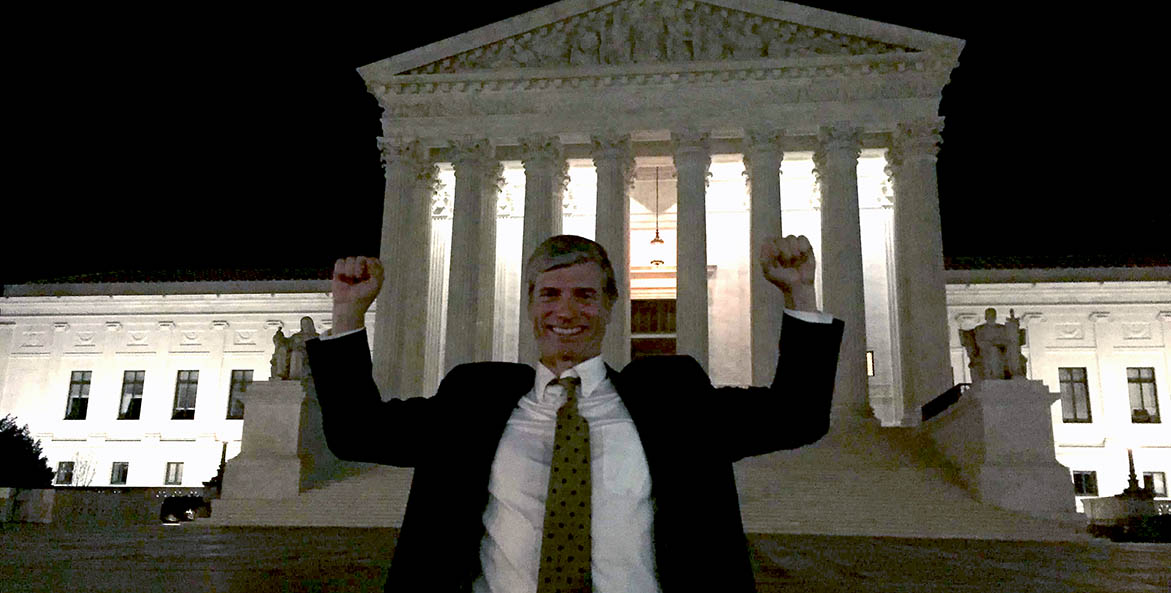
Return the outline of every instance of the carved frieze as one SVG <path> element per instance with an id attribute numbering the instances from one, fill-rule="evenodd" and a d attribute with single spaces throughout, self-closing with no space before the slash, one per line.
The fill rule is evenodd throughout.
<path id="1" fill-rule="evenodd" d="M 46 332 L 42 328 L 37 330 L 27 330 L 22 332 L 22 337 L 20 343 L 20 348 L 25 349 L 42 349 L 47 348 Z"/>
<path id="2" fill-rule="evenodd" d="M 718 61 L 817 56 L 863 55 L 914 52 L 914 49 L 834 32 L 689 0 L 623 0 L 410 70 L 404 74 L 443 74 L 515 68 L 560 68 L 581 66 Z"/>
<path id="3" fill-rule="evenodd" d="M 1128 340 L 1148 340 L 1152 339 L 1151 323 L 1143 321 L 1141 322 L 1126 322 L 1122 324 L 1123 334 L 1123 339 Z"/>
<path id="4" fill-rule="evenodd" d="M 1059 323 L 1054 325 L 1054 332 L 1056 340 L 1083 340 L 1085 337 L 1084 327 L 1081 323 L 1071 322 Z"/>

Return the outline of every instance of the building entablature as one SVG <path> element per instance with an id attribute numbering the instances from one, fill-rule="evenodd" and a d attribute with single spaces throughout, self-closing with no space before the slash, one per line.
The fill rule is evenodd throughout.
<path id="1" fill-rule="evenodd" d="M 144 317 L 161 316 L 177 318 L 187 318 L 205 316 L 219 316 L 250 317 L 258 315 L 297 314 L 304 312 L 328 312 L 330 307 L 329 293 L 313 291 L 304 293 L 201 294 L 159 294 L 155 295 L 121 294 L 62 296 L 20 296 L 0 297 L 0 321 L 17 322 L 31 321 L 46 322 L 53 320 L 48 318 L 112 318 L 124 316 Z"/>
<path id="2" fill-rule="evenodd" d="M 1171 281 L 1112 281 L 1088 282 L 1051 282 L 967 284 L 948 283 L 947 288 L 948 307 L 979 306 L 989 303 L 1013 304 L 1023 306 L 1034 305 L 1057 306 L 1064 308 L 1076 308 L 1099 309 L 1104 306 L 1131 306 L 1147 307 L 1163 305 L 1155 308 L 1164 312 L 1170 308 L 1165 304 L 1171 302 Z M 1017 316 L 1021 314 L 1024 310 L 1017 310 Z"/>
<path id="3" fill-rule="evenodd" d="M 505 146 L 531 134 L 598 134 L 613 130 L 671 132 L 684 128 L 717 133 L 728 130 L 743 137 L 760 128 L 784 129 L 789 137 L 815 136 L 821 127 L 846 120 L 868 132 L 892 132 L 902 123 L 935 118 L 941 93 L 964 45 L 960 40 L 781 2 L 738 1 L 710 3 L 671 0 L 605 2 L 569 0 L 360 68 L 359 72 L 384 109 L 384 136 L 453 139 L 469 135 L 488 137 Z"/>

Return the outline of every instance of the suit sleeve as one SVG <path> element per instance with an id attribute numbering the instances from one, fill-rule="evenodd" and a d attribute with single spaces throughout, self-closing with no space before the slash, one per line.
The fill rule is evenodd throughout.
<path id="1" fill-rule="evenodd" d="M 431 448 L 429 441 L 435 437 L 438 400 L 420 397 L 383 401 L 372 375 L 371 357 L 365 331 L 324 341 L 317 339 L 306 342 L 308 358 L 322 415 L 323 432 L 329 449 L 342 460 L 369 462 L 413 468 Z"/>
<path id="2" fill-rule="evenodd" d="M 838 319 L 829 324 L 813 323 L 802 321 L 790 315 L 784 315 L 776 373 L 770 387 L 725 387 L 717 389 L 718 405 L 723 422 L 722 431 L 727 453 L 733 461 L 782 449 L 794 449 L 817 441 L 828 432 L 838 355 L 844 323 Z"/>

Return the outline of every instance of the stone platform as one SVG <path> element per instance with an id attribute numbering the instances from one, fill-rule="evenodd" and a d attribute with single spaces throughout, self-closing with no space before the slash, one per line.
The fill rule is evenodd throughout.
<path id="1" fill-rule="evenodd" d="M 32 524 L 5 524 L 0 529 L 0 591 L 7 593 L 217 592 L 222 593 L 325 592 L 379 593 L 394 551 L 397 529 L 297 528 L 212 528 L 197 522 L 177 526 L 145 526 L 108 529 L 62 529 Z M 1171 589 L 1171 544 L 1117 544 L 1102 540 L 1079 542 L 1012 542 L 980 540 L 749 534 L 759 593 L 899 592 L 904 593 L 969 593 L 975 591 L 1114 593 L 1165 593 Z M 679 542 L 683 545 L 699 545 L 703 542 Z"/>

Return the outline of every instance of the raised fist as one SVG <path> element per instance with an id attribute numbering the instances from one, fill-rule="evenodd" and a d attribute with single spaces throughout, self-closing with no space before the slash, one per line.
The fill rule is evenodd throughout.
<path id="1" fill-rule="evenodd" d="M 333 303 L 333 331 L 341 332 L 364 327 L 364 315 L 378 295 L 384 279 L 384 272 L 380 261 L 376 258 L 358 256 L 338 259 L 335 263 L 331 287 Z"/>
<path id="2" fill-rule="evenodd" d="M 807 237 L 790 235 L 783 238 L 773 237 L 763 243 L 760 252 L 760 263 L 763 274 L 769 281 L 780 289 L 785 296 L 786 306 L 798 310 L 812 310 L 816 309 L 814 283 L 817 265 L 813 249 Z"/>

